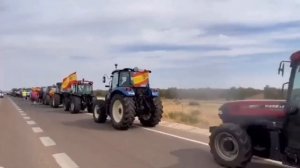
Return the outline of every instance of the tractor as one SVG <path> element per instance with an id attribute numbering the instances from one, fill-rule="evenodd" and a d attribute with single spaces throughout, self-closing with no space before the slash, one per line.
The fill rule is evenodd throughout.
<path id="1" fill-rule="evenodd" d="M 286 99 L 282 100 L 246 100 L 234 101 L 223 104 L 219 110 L 219 116 L 222 120 L 222 124 L 210 127 L 210 131 L 209 144 L 211 153 L 215 161 L 221 166 L 230 168 L 245 167 L 251 160 L 253 156 L 279 161 L 284 165 L 296 167 L 300 167 L 300 50 L 291 55 L 290 60 L 280 62 L 278 72 L 279 74 L 283 75 L 285 70 L 284 65 L 288 63 L 291 69 L 290 73 L 289 82 L 283 84 L 282 89 L 284 92 L 284 86 L 288 84 Z"/>
<path id="2" fill-rule="evenodd" d="M 87 108 L 88 112 L 92 113 L 93 109 L 93 102 L 94 98 L 93 93 L 93 82 L 91 81 L 87 81 L 83 79 L 81 80 L 77 80 L 77 76 L 76 71 L 65 78 L 64 78 L 62 82 L 57 82 L 55 92 L 52 94 L 51 99 L 51 104 L 53 108 L 56 108 L 63 104 L 65 112 L 66 111 L 70 111 L 72 113 L 77 113 Z"/>
<path id="3" fill-rule="evenodd" d="M 51 89 L 49 93 L 50 98 L 50 102 L 48 103 L 52 106 L 50 107 L 56 108 L 60 107 L 58 106 L 62 104 L 62 97 L 61 99 L 62 95 L 61 88 L 62 83 L 61 82 L 57 82 L 56 85 L 54 85 Z"/>
<path id="4" fill-rule="evenodd" d="M 42 88 L 41 99 L 42 104 L 47 105 L 49 105 L 51 100 L 50 94 L 49 94 L 50 92 L 53 93 L 55 89 L 55 86 L 46 86 L 48 87 L 44 87 Z"/>
<path id="5" fill-rule="evenodd" d="M 87 108 L 87 111 L 91 113 L 93 112 L 93 102 L 94 98 L 93 93 L 93 82 L 91 81 L 87 81 L 83 79 L 84 80 L 79 80 L 73 83 L 72 84 L 70 90 L 62 90 L 61 100 L 64 106 L 64 110 L 66 111 L 70 111 L 72 113 L 77 113 L 81 111 L 79 110 L 83 110 Z"/>
<path id="6" fill-rule="evenodd" d="M 128 130 L 132 125 L 134 121 L 136 116 L 139 118 L 141 124 L 146 127 L 155 127 L 160 121 L 162 117 L 163 112 L 163 108 L 162 103 L 160 99 L 158 89 L 151 89 L 149 83 L 149 74 L 152 72 L 149 70 L 142 70 L 138 68 L 131 68 L 117 69 L 117 64 L 115 64 L 115 70 L 111 73 L 110 80 L 110 84 L 105 86 L 109 88 L 108 92 L 103 100 L 95 100 L 94 105 L 93 117 L 95 122 L 100 123 L 105 123 L 108 116 L 111 118 L 112 125 L 115 129 L 120 130 Z M 106 83 L 107 76 L 103 76 L 103 83 Z"/>

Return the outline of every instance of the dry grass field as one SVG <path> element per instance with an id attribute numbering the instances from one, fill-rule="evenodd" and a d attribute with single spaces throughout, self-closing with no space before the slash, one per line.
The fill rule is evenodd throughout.
<path id="1" fill-rule="evenodd" d="M 218 114 L 218 111 L 219 107 L 226 101 L 208 101 L 188 100 L 163 99 L 164 112 L 163 119 L 167 121 L 169 121 L 186 124 L 194 126 L 203 128 L 207 128 L 212 125 L 217 125 L 221 122 L 217 114 Z"/>

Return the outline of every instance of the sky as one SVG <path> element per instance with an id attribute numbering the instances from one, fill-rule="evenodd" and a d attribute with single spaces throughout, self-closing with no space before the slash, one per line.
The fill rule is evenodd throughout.
<path id="1" fill-rule="evenodd" d="M 289 70 L 287 65 L 285 77 L 276 74 L 280 60 L 289 60 L 290 55 L 299 49 L 300 39 L 300 17 L 299 13 L 300 5 L 300 0 L 183 0 L 78 0 L 0 0 L 0 89 L 7 90 L 16 87 L 48 86 L 60 81 L 72 72 L 77 72 L 79 79 L 93 80 L 95 89 L 103 89 L 102 76 L 110 73 L 114 68 L 114 64 L 118 62 L 119 68 L 136 67 L 152 70 L 151 79 L 151 86 L 157 88 L 175 87 L 180 88 L 216 88 L 247 87 L 262 88 L 266 85 L 280 88 L 282 84 L 288 80 Z"/>

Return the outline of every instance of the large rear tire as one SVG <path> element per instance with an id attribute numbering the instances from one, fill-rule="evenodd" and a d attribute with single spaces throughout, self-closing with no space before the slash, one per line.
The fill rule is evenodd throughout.
<path id="1" fill-rule="evenodd" d="M 155 127 L 161 120 L 163 112 L 163 106 L 161 101 L 159 97 L 155 97 L 154 99 L 153 97 L 153 102 L 154 106 L 152 110 L 147 114 L 139 116 L 139 119 L 142 125 L 146 127 Z"/>
<path id="2" fill-rule="evenodd" d="M 230 168 L 241 168 L 246 167 L 247 164 L 251 161 L 252 155 L 252 149 L 251 140 L 246 131 L 236 124 L 227 123 L 221 125 L 212 131 L 210 138 L 209 147 L 210 145 L 211 152 L 215 160 L 219 165 Z"/>
<path id="3" fill-rule="evenodd" d="M 69 111 L 70 109 L 70 107 L 71 101 L 69 97 L 65 97 L 64 100 L 64 111 Z"/>
<path id="4" fill-rule="evenodd" d="M 121 95 L 116 95 L 112 98 L 110 106 L 110 114 L 112 121 L 112 125 L 115 129 L 120 130 L 125 130 L 129 129 L 132 125 L 135 118 L 135 104 L 133 98 L 129 97 L 125 97 Z"/>
<path id="5" fill-rule="evenodd" d="M 51 106 L 54 108 L 58 108 L 60 104 L 60 95 L 56 94 L 54 94 L 52 98 Z"/>
<path id="6" fill-rule="evenodd" d="M 75 96 L 71 98 L 70 111 L 72 114 L 79 113 L 81 108 L 81 99 L 78 97 Z"/>
<path id="7" fill-rule="evenodd" d="M 107 114 L 105 110 L 105 101 L 101 100 L 96 102 L 95 103 L 93 110 L 93 117 L 95 122 L 98 123 L 105 123 L 107 118 Z"/>
<path id="8" fill-rule="evenodd" d="M 50 95 L 47 95 L 45 101 L 45 105 L 50 105 L 50 101 L 51 101 Z"/>

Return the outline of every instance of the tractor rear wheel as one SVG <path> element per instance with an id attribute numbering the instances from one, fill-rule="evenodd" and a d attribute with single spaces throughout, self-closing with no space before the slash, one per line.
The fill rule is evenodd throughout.
<path id="1" fill-rule="evenodd" d="M 161 120 L 163 112 L 163 106 L 161 101 L 160 98 L 156 97 L 154 99 L 153 97 L 153 102 L 154 106 L 152 110 L 147 114 L 141 115 L 140 114 L 139 119 L 142 125 L 146 127 L 153 127 L 157 125 Z"/>
<path id="2" fill-rule="evenodd" d="M 45 101 L 45 105 L 50 105 L 50 101 L 51 99 L 49 95 L 47 95 Z"/>
<path id="3" fill-rule="evenodd" d="M 70 110 L 70 106 L 71 102 L 70 98 L 65 98 L 64 101 L 64 111 L 69 111 Z"/>
<path id="4" fill-rule="evenodd" d="M 72 114 L 77 113 L 79 113 L 81 108 L 81 99 L 79 97 L 73 96 L 71 99 L 70 110 Z"/>
<path id="5" fill-rule="evenodd" d="M 100 123 L 105 123 L 107 118 L 107 114 L 105 110 L 105 101 L 101 100 L 96 102 L 95 103 L 93 110 L 93 117 L 95 122 Z"/>
<path id="6" fill-rule="evenodd" d="M 209 147 L 210 145 L 211 152 L 215 160 L 219 165 L 231 168 L 239 168 L 246 167 L 246 166 L 250 161 L 252 157 L 252 149 L 251 140 L 246 131 L 244 130 L 239 126 L 235 124 L 229 123 L 225 123 L 227 124 L 223 124 L 212 131 L 210 138 Z"/>
<path id="7" fill-rule="evenodd" d="M 52 98 L 51 106 L 54 108 L 58 108 L 58 107 L 60 103 L 60 96 L 56 94 L 54 94 Z"/>
<path id="8" fill-rule="evenodd" d="M 132 125 L 135 118 L 135 103 L 132 97 L 125 97 L 121 95 L 115 95 L 112 99 L 110 106 L 110 114 L 112 121 L 112 126 L 116 129 L 121 130 L 125 130 L 129 129 Z"/>

